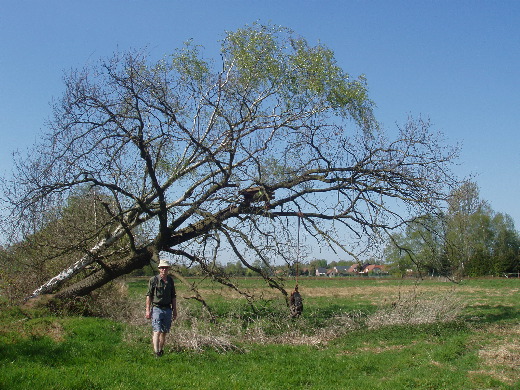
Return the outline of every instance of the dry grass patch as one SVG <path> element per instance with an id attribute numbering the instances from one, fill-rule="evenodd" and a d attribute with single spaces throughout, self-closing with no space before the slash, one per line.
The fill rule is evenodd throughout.
<path id="1" fill-rule="evenodd" d="M 487 335 L 486 340 L 486 344 L 479 351 L 478 355 L 483 360 L 484 367 L 480 372 L 494 377 L 509 384 L 517 382 L 520 377 L 520 323 L 512 326 L 491 326 L 485 330 Z M 491 333 L 492 337 L 488 337 Z"/>
<path id="2" fill-rule="evenodd" d="M 200 329 L 195 324 L 190 328 L 181 328 L 175 330 L 171 339 L 172 350 L 180 351 L 187 350 L 197 352 L 202 352 L 209 349 L 212 349 L 218 352 L 225 352 L 229 351 L 244 352 L 243 348 L 234 343 L 232 337 L 231 337 L 223 332 L 218 333 L 212 330 L 206 329 L 206 331 Z"/>
<path id="3" fill-rule="evenodd" d="M 282 317 L 257 319 L 245 329 L 233 325 L 231 321 L 217 328 L 213 328 L 213 338 L 220 340 L 235 340 L 227 344 L 240 343 L 300 345 L 309 345 L 314 346 L 327 345 L 330 341 L 361 329 L 379 329 L 386 326 L 401 325 L 412 325 L 450 322 L 456 320 L 464 306 L 451 292 L 435 295 L 414 291 L 400 294 L 393 304 L 382 304 L 379 310 L 369 315 L 360 311 L 354 311 L 335 316 L 329 320 L 326 326 L 314 329 L 310 320 L 304 316 L 296 321 Z M 196 327 L 192 327 L 189 336 L 196 338 Z M 223 349 L 233 349 L 227 347 Z"/>
<path id="4" fill-rule="evenodd" d="M 61 342 L 65 340 L 65 333 L 63 328 L 61 324 L 57 321 L 53 321 L 45 324 L 43 326 L 33 327 L 31 331 L 31 336 L 36 335 L 44 335 L 51 338 L 54 342 Z"/>
<path id="5" fill-rule="evenodd" d="M 367 325 L 369 329 L 377 329 L 384 326 L 395 325 L 413 325 L 450 322 L 456 320 L 459 316 L 464 307 L 462 300 L 456 297 L 452 291 L 448 291 L 437 295 L 428 294 L 424 291 L 413 290 L 403 294 L 399 294 L 398 298 L 388 306 L 383 306 L 375 313 L 368 318 Z"/>
<path id="6" fill-rule="evenodd" d="M 403 295 L 408 295 L 419 290 L 425 295 L 428 294 L 434 295 L 441 294 L 445 294 L 453 292 L 453 285 L 448 285 L 444 286 L 425 286 L 425 285 L 409 287 L 405 289 L 397 286 L 387 285 L 359 286 L 332 287 L 299 288 L 303 295 L 309 297 L 329 297 L 333 298 L 350 297 L 357 300 L 361 300 L 365 302 L 378 305 L 382 303 L 393 302 L 397 301 Z"/>
<path id="7" fill-rule="evenodd" d="M 313 335 L 308 335 L 304 334 L 299 330 L 289 330 L 284 333 L 276 335 L 268 335 L 260 326 L 256 326 L 246 331 L 243 336 L 243 342 L 254 344 L 272 344 L 295 345 L 308 345 L 315 346 L 324 345 L 330 339 L 330 335 L 323 334 L 326 332 L 318 332 Z"/>
<path id="8" fill-rule="evenodd" d="M 243 349 L 235 342 L 235 338 L 237 324 L 222 323 L 218 324 L 212 324 L 208 318 L 196 318 L 184 305 L 179 305 L 177 319 L 173 324 L 167 343 L 169 349 L 176 351 L 185 351 L 202 352 L 206 350 L 212 349 L 218 352 L 223 352 L 232 351 L 243 352 Z M 129 343 L 147 344 L 151 344 L 152 330 L 150 320 L 146 319 L 141 305 L 141 310 L 133 310 L 130 317 L 127 322 L 130 326 L 126 327 L 124 335 L 124 340 Z"/>
<path id="9" fill-rule="evenodd" d="M 211 349 L 221 352 L 230 351 L 243 351 L 243 345 L 252 344 L 273 344 L 318 346 L 327 345 L 330 341 L 361 329 L 378 329 L 386 326 L 428 324 L 438 322 L 448 322 L 456 320 L 464 306 L 451 289 L 447 288 L 440 291 L 413 287 L 403 292 L 390 285 L 364 288 L 315 288 L 305 289 L 305 297 L 322 296 L 331 296 L 345 294 L 362 294 L 368 298 L 375 292 L 374 304 L 378 304 L 379 308 L 373 315 L 362 311 L 352 311 L 333 316 L 319 326 L 315 324 L 311 314 L 307 310 L 302 317 L 296 320 L 290 318 L 284 303 L 280 301 L 272 307 L 273 312 L 254 318 L 242 318 L 240 313 L 229 313 L 227 317 L 220 317 L 217 322 L 210 321 L 210 317 L 200 313 L 195 314 L 190 311 L 187 305 L 179 305 L 178 318 L 172 328 L 172 334 L 168 343 L 174 350 L 188 350 L 200 352 L 204 350 Z M 139 328 L 141 333 L 129 334 L 128 340 L 148 340 L 151 334 L 149 323 L 144 319 L 144 313 L 140 310 L 133 313 L 130 323 Z M 377 298 L 386 295 L 386 299 Z"/>
<path id="10" fill-rule="evenodd" d="M 61 342 L 65 340 L 65 332 L 63 327 L 59 320 L 41 319 L 36 319 L 22 318 L 0 329 L 0 333 L 15 333 L 24 338 L 31 338 L 31 339 L 44 337 L 48 337 L 57 342 Z"/>

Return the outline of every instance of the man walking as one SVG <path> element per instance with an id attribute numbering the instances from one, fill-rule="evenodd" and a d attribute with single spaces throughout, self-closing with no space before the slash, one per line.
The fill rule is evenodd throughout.
<path id="1" fill-rule="evenodd" d="M 173 278 L 168 274 L 170 265 L 166 261 L 161 260 L 158 267 L 159 271 L 159 275 L 154 276 L 149 280 L 148 291 L 146 297 L 146 319 L 152 319 L 153 336 L 152 341 L 154 350 L 156 357 L 162 356 L 166 337 L 170 330 L 172 322 L 177 317 L 176 294 Z"/>

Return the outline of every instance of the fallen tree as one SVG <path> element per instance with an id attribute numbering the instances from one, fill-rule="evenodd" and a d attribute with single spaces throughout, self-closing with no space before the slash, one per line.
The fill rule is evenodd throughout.
<path id="1" fill-rule="evenodd" d="M 217 66 L 205 60 L 199 48 L 190 43 L 170 56 L 154 63 L 142 52 L 121 53 L 91 68 L 75 71 L 66 76 L 64 97 L 54 105 L 54 115 L 41 142 L 29 155 L 19 159 L 13 182 L 3 184 L 21 240 L 45 226 L 49 219 L 43 217 L 50 210 L 60 209 L 77 188 L 98 193 L 97 202 L 104 207 L 104 222 L 69 240 L 70 248 L 61 247 L 60 256 L 69 259 L 68 265 L 33 290 L 30 297 L 51 293 L 62 298 L 86 295 L 115 278 L 154 262 L 160 253 L 169 253 L 174 264 L 186 261 L 199 264 L 208 275 L 246 294 L 220 271 L 218 257 L 234 258 L 266 279 L 267 283 L 287 296 L 283 284 L 268 270 L 274 261 L 295 262 L 294 223 L 300 217 L 302 229 L 319 244 L 357 254 L 350 244 L 399 227 L 408 222 L 409 215 L 422 215 L 445 199 L 454 182 L 448 167 L 456 152 L 440 142 L 427 121 L 410 119 L 390 140 L 375 120 L 364 77 L 353 78 L 339 67 L 331 50 L 322 45 L 312 46 L 286 28 L 255 25 L 228 33 L 222 45 L 222 62 Z"/>

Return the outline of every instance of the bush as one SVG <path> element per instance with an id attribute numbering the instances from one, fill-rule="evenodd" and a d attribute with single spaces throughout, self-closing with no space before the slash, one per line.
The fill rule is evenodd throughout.
<path id="1" fill-rule="evenodd" d="M 375 329 L 391 325 L 414 325 L 451 322 L 456 320 L 464 307 L 460 299 L 456 298 L 453 293 L 447 293 L 441 296 L 427 297 L 415 290 L 405 294 L 399 294 L 399 298 L 388 306 L 382 307 L 367 319 L 367 325 L 369 329 Z"/>

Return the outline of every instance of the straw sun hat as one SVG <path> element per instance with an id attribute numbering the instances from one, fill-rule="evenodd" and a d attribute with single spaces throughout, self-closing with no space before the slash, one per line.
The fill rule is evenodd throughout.
<path id="1" fill-rule="evenodd" d="M 163 260 L 160 260 L 158 267 L 159 268 L 166 267 L 170 267 L 170 265 L 167 261 Z"/>

